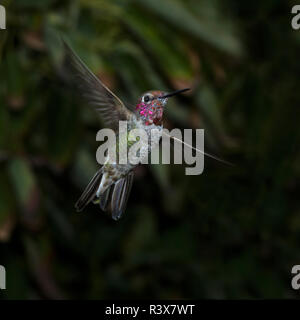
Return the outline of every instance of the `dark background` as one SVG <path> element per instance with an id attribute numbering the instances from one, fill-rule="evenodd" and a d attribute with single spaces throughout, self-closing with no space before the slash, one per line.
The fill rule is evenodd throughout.
<path id="1" fill-rule="evenodd" d="M 149 0 L 116 1 L 94 0 L 69 1 L 47 0 L 0 1 L 7 9 L 7 30 L 0 30 L 0 261 L 7 269 L 7 290 L 0 291 L 0 299 L 45 299 L 164 298 L 252 298 L 297 298 L 299 293 L 291 288 L 291 267 L 300 263 L 299 152 L 299 118 L 300 32 L 291 28 L 293 1 Z M 97 168 L 95 153 L 99 144 L 95 141 L 96 133 L 102 126 L 92 109 L 85 105 L 63 81 L 65 75 L 61 65 L 62 51 L 59 35 L 65 36 L 82 59 L 117 95 L 133 105 L 142 92 L 152 89 L 170 90 L 191 87 L 192 91 L 169 102 L 164 120 L 166 128 L 205 128 L 206 149 L 236 164 L 233 168 L 206 158 L 204 174 L 197 176 L 185 176 L 184 166 L 176 165 L 141 166 L 136 170 L 135 181 L 126 212 L 118 223 L 91 204 L 80 215 L 74 211 L 74 204 Z"/>

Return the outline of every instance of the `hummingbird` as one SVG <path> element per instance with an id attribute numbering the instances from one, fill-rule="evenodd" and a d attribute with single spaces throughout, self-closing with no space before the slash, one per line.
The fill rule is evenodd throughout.
<path id="1" fill-rule="evenodd" d="M 106 86 L 102 82 L 84 63 L 68 44 L 63 40 L 65 51 L 65 58 L 79 91 L 88 104 L 92 105 L 100 115 L 107 127 L 114 130 L 118 137 L 119 121 L 127 121 L 127 126 L 128 130 L 137 129 L 144 129 L 149 139 L 151 139 L 151 147 L 145 146 L 141 147 L 140 152 L 143 157 L 148 157 L 152 150 L 158 145 L 163 132 L 163 113 L 169 98 L 189 90 L 189 87 L 171 92 L 156 90 L 146 92 L 140 96 L 133 111 L 126 107 L 124 103 Z M 133 169 L 138 165 L 129 163 L 125 164 L 112 163 L 107 154 L 104 164 L 95 174 L 90 181 L 75 205 L 76 211 L 81 211 L 91 202 L 99 205 L 102 211 L 107 211 L 109 202 L 112 218 L 116 220 L 120 219 L 125 210 L 128 199 L 132 186 L 134 175 Z M 127 138 L 119 137 L 118 141 L 129 143 Z"/>

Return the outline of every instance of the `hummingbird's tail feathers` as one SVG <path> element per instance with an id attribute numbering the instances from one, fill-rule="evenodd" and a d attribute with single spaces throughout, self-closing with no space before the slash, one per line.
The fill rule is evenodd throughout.
<path id="1" fill-rule="evenodd" d="M 101 195 L 99 199 L 99 205 L 102 211 L 106 211 L 107 210 L 108 202 L 109 198 L 110 200 L 110 195 L 111 187 L 108 187 L 104 193 L 102 194 Z"/>
<path id="2" fill-rule="evenodd" d="M 229 162 L 218 157 L 198 149 L 175 137 L 167 134 L 167 133 L 163 131 L 163 134 L 168 137 L 174 140 L 175 141 L 179 142 L 200 153 L 204 155 L 222 163 L 230 166 L 234 166 L 233 164 Z"/>
<path id="3" fill-rule="evenodd" d="M 99 169 L 91 180 L 82 194 L 78 200 L 75 205 L 76 210 L 79 212 L 83 210 L 86 206 L 88 204 L 93 200 L 97 191 L 99 185 L 101 181 L 103 170 L 103 168 L 102 168 L 100 169 Z"/>
<path id="4" fill-rule="evenodd" d="M 129 196 L 132 187 L 134 175 L 134 171 L 130 171 L 128 175 L 123 178 L 119 180 L 115 183 L 112 195 L 111 205 L 112 217 L 115 221 L 116 220 L 120 219 L 125 210 Z"/>

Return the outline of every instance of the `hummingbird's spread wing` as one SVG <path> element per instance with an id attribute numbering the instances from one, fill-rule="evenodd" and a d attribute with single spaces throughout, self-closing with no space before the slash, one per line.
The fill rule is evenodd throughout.
<path id="1" fill-rule="evenodd" d="M 114 130 L 118 129 L 120 119 L 121 120 L 129 120 L 132 114 L 130 110 L 126 108 L 122 101 L 99 80 L 89 69 L 78 56 L 64 40 L 62 40 L 65 48 L 66 56 L 66 61 L 72 72 L 75 78 L 74 81 L 82 95 L 90 105 L 94 106 L 108 127 Z"/>

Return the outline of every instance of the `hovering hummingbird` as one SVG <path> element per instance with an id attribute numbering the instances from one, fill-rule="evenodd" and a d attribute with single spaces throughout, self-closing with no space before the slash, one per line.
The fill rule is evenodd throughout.
<path id="1" fill-rule="evenodd" d="M 163 112 L 169 98 L 189 90 L 189 88 L 179 90 L 171 92 L 164 92 L 159 90 L 146 92 L 139 98 L 135 107 L 134 111 L 129 110 L 119 98 L 96 77 L 64 40 L 63 42 L 66 54 L 66 61 L 70 67 L 76 84 L 80 92 L 90 105 L 94 106 L 99 113 L 105 124 L 109 128 L 113 129 L 118 137 L 119 121 L 127 121 L 128 134 L 129 130 L 136 129 L 143 129 L 151 142 L 141 147 L 140 152 L 142 157 L 148 157 L 149 153 L 159 144 L 160 139 L 165 132 L 163 130 Z M 112 217 L 114 220 L 118 220 L 124 212 L 132 186 L 134 174 L 133 169 L 138 165 L 129 163 L 125 164 L 112 163 L 108 154 L 103 165 L 95 174 L 78 200 L 75 205 L 76 211 L 82 211 L 90 202 L 99 203 L 100 208 L 106 212 L 110 201 Z M 227 164 L 229 163 L 183 142 L 175 137 L 168 136 L 176 141 L 184 144 L 193 149 L 214 159 Z M 130 143 L 126 137 L 119 137 L 117 143 Z"/>
<path id="2" fill-rule="evenodd" d="M 104 121 L 105 125 L 114 130 L 118 136 L 119 121 L 127 121 L 128 125 L 128 130 L 136 129 L 144 129 L 151 141 L 151 147 L 145 146 L 144 152 L 144 157 L 148 156 L 152 149 L 158 144 L 163 132 L 163 111 L 169 98 L 183 92 L 189 90 L 189 88 L 178 90 L 173 92 L 153 91 L 146 92 L 139 98 L 134 111 L 129 110 L 119 98 L 96 77 L 64 40 L 63 41 L 66 54 L 66 61 L 71 68 L 72 72 L 76 78 L 74 82 L 76 83 L 79 90 L 88 103 L 95 107 Z M 105 163 L 96 173 L 91 180 L 75 205 L 76 211 L 82 211 L 90 202 L 99 203 L 101 210 L 106 211 L 110 199 L 112 218 L 118 220 L 124 212 L 132 185 L 134 175 L 133 170 L 136 165 L 130 164 L 126 164 L 110 163 L 108 155 Z M 151 135 L 152 129 L 155 129 L 155 134 Z M 119 141 L 123 139 L 119 136 Z"/>

